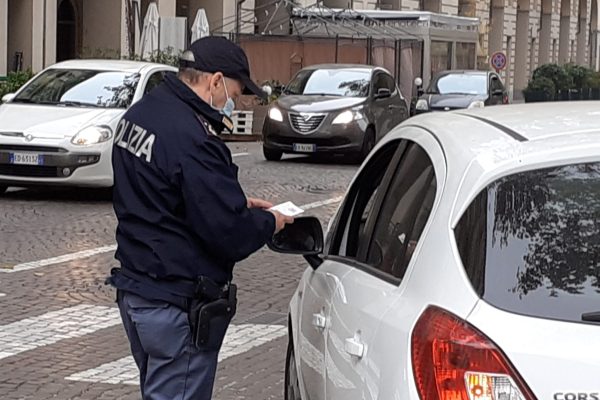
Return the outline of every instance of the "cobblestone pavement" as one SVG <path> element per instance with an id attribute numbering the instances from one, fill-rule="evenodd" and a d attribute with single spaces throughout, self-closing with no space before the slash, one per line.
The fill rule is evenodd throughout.
<path id="1" fill-rule="evenodd" d="M 0 399 L 138 399 L 137 372 L 130 357 L 128 346 L 114 302 L 114 291 L 103 284 L 104 278 L 116 263 L 113 259 L 115 220 L 107 191 L 57 188 L 59 189 L 13 190 L 0 198 Z M 284 362 L 287 341 L 286 316 L 288 302 L 307 263 L 300 257 L 279 255 L 264 249 L 236 266 L 235 279 L 239 286 L 239 309 L 225 340 L 215 386 L 214 400 L 252 399 L 282 399 Z M 262 157 L 260 144 L 230 144 L 240 171 L 240 180 L 249 196 L 260 197 L 276 203 L 291 200 L 299 205 L 314 204 L 306 214 L 318 216 L 325 225 L 338 206 L 336 200 L 319 207 L 320 202 L 342 196 L 357 167 L 334 160 L 315 160 L 302 157 L 289 157 L 278 163 L 265 162 Z"/>

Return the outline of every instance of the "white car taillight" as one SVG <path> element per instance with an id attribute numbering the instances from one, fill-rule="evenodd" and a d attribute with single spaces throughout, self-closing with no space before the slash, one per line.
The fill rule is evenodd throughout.
<path id="1" fill-rule="evenodd" d="M 482 333 L 465 321 L 440 308 L 432 306 L 425 310 L 419 319 L 412 333 L 412 360 L 414 375 L 420 398 L 424 400 L 535 400 L 535 397 L 507 358 L 497 346 Z"/>

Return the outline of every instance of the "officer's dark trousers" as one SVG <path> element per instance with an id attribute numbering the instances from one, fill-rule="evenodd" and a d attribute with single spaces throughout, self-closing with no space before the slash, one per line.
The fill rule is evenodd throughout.
<path id="1" fill-rule="evenodd" d="M 140 371 L 140 382 L 143 400 L 207 400 L 211 399 L 219 351 L 199 351 L 192 342 L 187 313 L 175 306 L 161 301 L 150 301 L 127 292 L 118 291 L 117 299 L 126 332 L 129 339 L 133 356 Z"/>

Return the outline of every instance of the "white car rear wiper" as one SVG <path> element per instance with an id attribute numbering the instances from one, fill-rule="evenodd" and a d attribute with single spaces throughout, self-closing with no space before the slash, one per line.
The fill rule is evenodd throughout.
<path id="1" fill-rule="evenodd" d="M 583 321 L 594 322 L 600 322 L 600 311 L 595 311 L 597 312 L 590 312 L 582 314 L 581 318 Z"/>

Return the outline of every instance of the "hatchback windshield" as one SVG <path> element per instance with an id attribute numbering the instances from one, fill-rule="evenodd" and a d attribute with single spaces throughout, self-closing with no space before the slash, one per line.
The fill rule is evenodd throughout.
<path id="1" fill-rule="evenodd" d="M 371 70 L 355 68 L 357 69 L 327 69 L 305 70 L 300 71 L 287 86 L 284 93 L 296 95 L 324 95 L 354 97 L 366 97 L 369 92 L 369 87 L 371 74 Z"/>
<path id="2" fill-rule="evenodd" d="M 439 77 L 432 82 L 427 92 L 433 94 L 457 94 L 480 95 L 485 95 L 487 92 L 487 76 L 484 74 L 447 74 Z"/>
<path id="3" fill-rule="evenodd" d="M 23 103 L 59 105 L 70 106 L 111 108 L 126 108 L 131 104 L 139 79 L 139 74 L 115 71 L 51 69 L 44 72 L 29 84 L 14 98 L 12 102 Z"/>
<path id="4" fill-rule="evenodd" d="M 474 286 L 486 301 L 499 308 L 527 315 L 572 321 L 582 321 L 583 314 L 600 311 L 600 203 L 600 163 L 586 163 L 526 172 L 504 178 L 490 186 L 478 196 L 462 218 L 456 230 L 456 235 L 463 262 Z"/>

